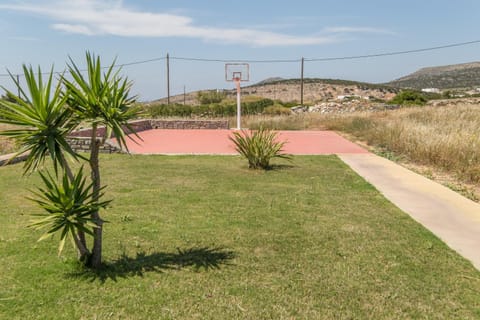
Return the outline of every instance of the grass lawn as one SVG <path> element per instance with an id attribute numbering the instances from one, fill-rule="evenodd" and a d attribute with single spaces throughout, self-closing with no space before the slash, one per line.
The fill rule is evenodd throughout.
<path id="1" fill-rule="evenodd" d="M 40 233 L 25 228 L 37 208 L 23 198 L 29 193 L 24 189 L 40 182 L 36 176 L 21 178 L 21 164 L 0 168 L 0 319 L 403 319 L 480 319 L 480 274 L 471 264 L 449 249 L 438 239 L 386 200 L 370 185 L 361 179 L 334 156 L 296 157 L 291 167 L 288 163 L 268 172 L 254 172 L 247 169 L 246 162 L 237 157 L 183 156 L 139 156 L 112 155 L 102 157 L 103 183 L 109 184 L 107 197 L 116 199 L 103 215 L 110 223 L 105 225 L 104 256 L 107 267 L 100 273 L 83 272 L 74 262 L 75 255 L 70 246 L 58 259 L 56 239 L 36 243 Z"/>

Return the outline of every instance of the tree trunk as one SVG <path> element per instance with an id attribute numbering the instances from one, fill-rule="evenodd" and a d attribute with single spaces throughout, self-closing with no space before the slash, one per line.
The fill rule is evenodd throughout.
<path id="1" fill-rule="evenodd" d="M 91 150 L 90 160 L 91 174 L 92 183 L 93 182 L 92 199 L 95 203 L 99 201 L 101 181 L 100 182 L 99 159 L 99 154 L 100 142 L 97 138 L 97 124 L 93 123 L 92 127 Z M 91 216 L 96 226 L 93 231 L 94 235 L 94 240 L 91 258 L 89 263 L 92 268 L 97 269 L 101 267 L 102 261 L 102 237 L 103 221 L 100 217 L 98 211 L 93 212 Z"/>
<path id="2" fill-rule="evenodd" d="M 90 256 L 90 252 L 87 248 L 86 239 L 84 231 L 80 230 L 77 230 L 77 235 L 75 238 L 75 243 L 77 247 L 77 252 L 79 261 L 87 261 L 88 257 Z M 70 181 L 73 182 L 74 178 L 74 176 L 70 167 L 63 153 L 61 151 L 60 155 L 62 162 L 62 166 L 63 166 Z"/>
<path id="3" fill-rule="evenodd" d="M 74 237 L 74 241 L 77 247 L 78 253 L 78 257 L 79 261 L 86 263 L 90 256 L 90 253 L 86 246 L 84 245 L 83 244 L 78 234 L 73 236 Z M 84 234 L 83 231 L 82 234 Z"/>

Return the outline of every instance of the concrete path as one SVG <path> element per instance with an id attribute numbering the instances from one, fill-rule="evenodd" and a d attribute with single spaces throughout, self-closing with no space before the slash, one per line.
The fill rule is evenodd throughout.
<path id="1" fill-rule="evenodd" d="M 389 200 L 444 241 L 447 245 L 472 262 L 475 267 L 480 270 L 480 205 L 439 184 L 413 172 L 384 158 L 371 154 L 341 154 L 340 158 L 361 176 L 374 186 Z"/>

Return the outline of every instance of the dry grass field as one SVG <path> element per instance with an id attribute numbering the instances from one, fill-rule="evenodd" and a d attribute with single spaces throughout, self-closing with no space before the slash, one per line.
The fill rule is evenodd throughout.
<path id="1" fill-rule="evenodd" d="M 480 124 L 480 105 L 461 105 L 454 107 L 429 107 L 411 108 L 381 113 L 369 114 L 359 114 L 354 116 L 340 117 L 332 117 L 325 120 L 325 128 L 347 132 L 364 141 L 369 145 L 377 147 L 383 150 L 405 158 L 420 165 L 430 165 L 454 174 L 466 182 L 480 183 L 480 138 L 478 131 Z"/>
<path id="2" fill-rule="evenodd" d="M 6 137 L 0 136 L 0 155 L 10 153 L 15 151 L 15 143 L 7 138 Z M 11 128 L 11 126 L 4 124 L 0 124 L 0 131 L 7 130 L 5 129 Z"/>

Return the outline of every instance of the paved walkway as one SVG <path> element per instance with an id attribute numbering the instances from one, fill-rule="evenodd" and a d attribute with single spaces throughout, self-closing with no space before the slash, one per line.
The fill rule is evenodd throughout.
<path id="1" fill-rule="evenodd" d="M 444 241 L 447 245 L 472 262 L 475 267 L 480 270 L 480 204 L 474 202 L 445 187 L 394 163 L 384 158 L 371 154 L 343 154 L 338 156 L 355 171 L 379 190 L 389 200 Z"/>

